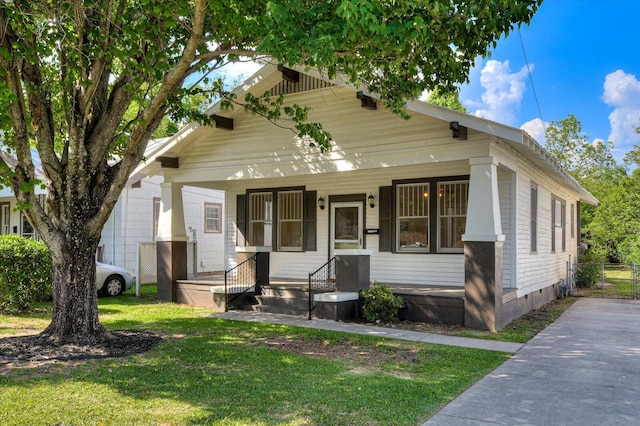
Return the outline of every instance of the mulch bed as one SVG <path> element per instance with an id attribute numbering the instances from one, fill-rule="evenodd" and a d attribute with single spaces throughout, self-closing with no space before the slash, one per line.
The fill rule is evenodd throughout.
<path id="1" fill-rule="evenodd" d="M 127 356 L 133 354 L 146 352 L 164 340 L 160 335 L 146 331 L 128 330 L 108 331 L 102 338 L 91 341 L 84 341 L 79 339 L 62 343 L 58 343 L 47 336 L 35 335 L 8 337 L 0 339 L 0 361 L 18 360 L 29 361 L 38 361 L 57 360 L 62 361 Z"/>

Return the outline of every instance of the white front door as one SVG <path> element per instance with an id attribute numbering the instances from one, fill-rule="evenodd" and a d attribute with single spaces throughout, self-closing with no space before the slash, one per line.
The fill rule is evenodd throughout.
<path id="1" fill-rule="evenodd" d="M 331 254 L 334 255 L 336 250 L 343 249 L 363 249 L 363 202 L 336 202 L 331 204 L 331 228 L 330 232 L 331 240 Z"/>

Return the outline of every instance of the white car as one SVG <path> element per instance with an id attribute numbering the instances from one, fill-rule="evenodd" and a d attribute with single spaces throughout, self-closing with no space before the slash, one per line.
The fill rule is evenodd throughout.
<path id="1" fill-rule="evenodd" d="M 130 272 L 123 268 L 117 266 L 96 262 L 96 283 L 98 292 L 106 296 L 116 296 L 126 290 L 132 288 L 135 282 L 135 278 Z"/>

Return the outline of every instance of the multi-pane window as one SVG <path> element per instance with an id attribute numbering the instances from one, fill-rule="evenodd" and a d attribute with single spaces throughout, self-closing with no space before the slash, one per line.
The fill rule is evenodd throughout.
<path id="1" fill-rule="evenodd" d="M 538 189 L 537 184 L 531 182 L 530 189 L 530 222 L 531 236 L 530 234 L 531 242 L 530 249 L 532 253 L 537 251 L 537 221 L 538 199 Z"/>
<path id="2" fill-rule="evenodd" d="M 303 238 L 303 192 L 299 190 L 294 191 L 283 191 L 277 193 L 278 199 L 277 213 L 278 217 L 278 231 L 277 229 L 278 250 L 287 251 L 301 251 Z"/>
<path id="3" fill-rule="evenodd" d="M 396 250 L 400 252 L 432 252 L 463 253 L 463 248 L 462 236 L 465 231 L 466 225 L 469 181 L 464 177 L 432 178 L 419 181 L 395 183 L 396 209 Z"/>
<path id="4" fill-rule="evenodd" d="M 272 246 L 272 236 L 273 200 L 273 196 L 272 192 L 263 192 L 259 193 L 251 193 L 249 197 L 249 241 L 251 241 L 251 245 L 258 246 L 264 246 L 268 247 Z"/>
<path id="5" fill-rule="evenodd" d="M 409 184 L 397 184 L 397 251 L 429 251 L 429 183 L 413 183 Z"/>
<path id="6" fill-rule="evenodd" d="M 458 251 L 463 248 L 462 236 L 465 231 L 467 211 L 468 191 L 468 181 L 456 181 L 452 182 L 442 182 L 438 184 L 438 203 L 439 207 L 438 226 L 439 230 L 438 239 L 438 251 Z"/>
<path id="7" fill-rule="evenodd" d="M 6 235 L 10 233 L 10 203 L 4 203 L 0 205 L 0 234 Z"/>
<path id="8" fill-rule="evenodd" d="M 221 204 L 217 203 L 205 203 L 204 209 L 205 221 L 205 233 L 221 233 L 221 214 L 222 208 Z"/>

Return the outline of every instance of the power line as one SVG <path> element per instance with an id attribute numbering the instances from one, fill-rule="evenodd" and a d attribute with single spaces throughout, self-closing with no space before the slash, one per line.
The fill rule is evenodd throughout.
<path id="1" fill-rule="evenodd" d="M 542 122 L 543 130 L 546 135 L 546 126 L 542 114 L 535 87 L 526 51 L 525 47 L 521 33 L 520 28 L 518 28 L 518 32 L 525 61 L 534 97 L 537 108 L 541 122 Z"/>

